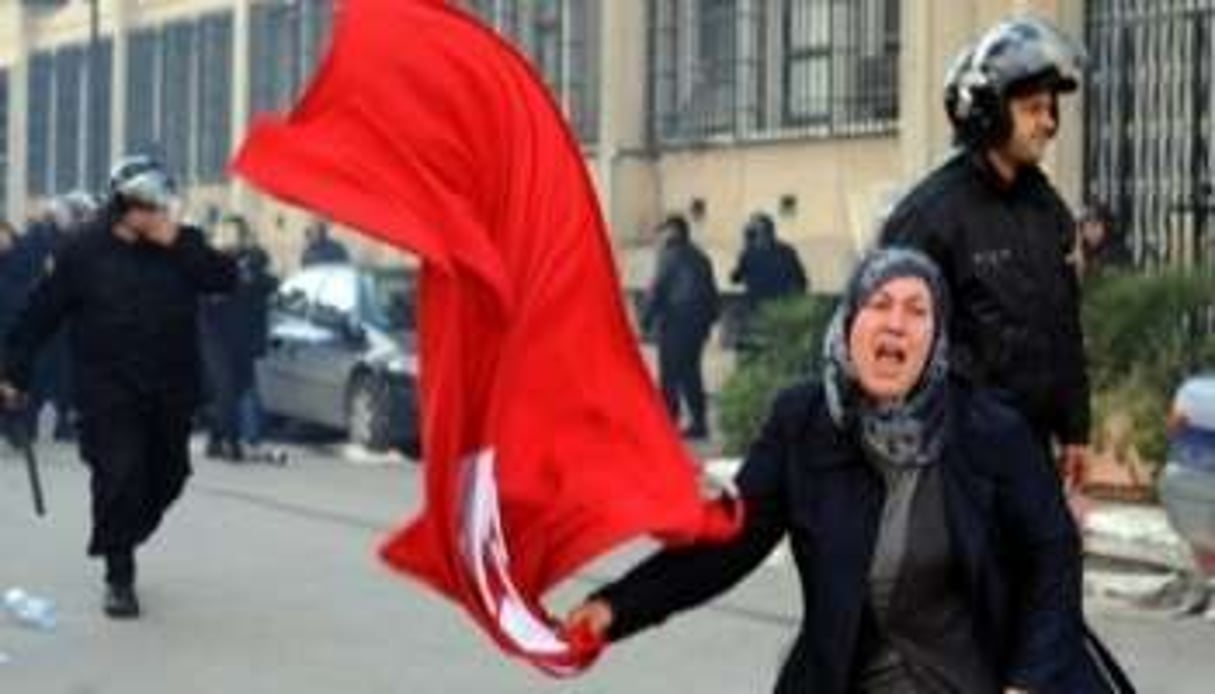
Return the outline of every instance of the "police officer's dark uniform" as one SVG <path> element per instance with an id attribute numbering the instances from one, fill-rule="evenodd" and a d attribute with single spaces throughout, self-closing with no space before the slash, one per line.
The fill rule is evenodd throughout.
<path id="1" fill-rule="evenodd" d="M 702 371 L 702 357 L 709 333 L 720 312 L 719 297 L 710 260 L 703 251 L 691 241 L 688 221 L 679 215 L 666 219 L 662 227 L 669 235 L 660 255 L 656 274 L 650 289 L 643 319 L 645 330 L 657 333 L 660 383 L 670 414 L 678 423 L 682 401 L 686 401 L 691 420 L 684 434 L 691 438 L 705 438 L 709 434 Z"/>
<path id="2" fill-rule="evenodd" d="M 954 370 L 983 386 L 1003 390 L 1047 444 L 1052 438 L 1062 444 L 1086 444 L 1090 425 L 1089 388 L 1079 318 L 1077 276 L 1067 257 L 1075 245 L 1072 214 L 1038 167 L 1022 167 L 1010 183 L 998 175 L 987 152 L 1007 140 L 1012 127 L 1008 95 L 1047 89 L 1062 94 L 1076 89 L 1079 49 L 1050 25 L 1028 18 L 1000 24 L 983 37 L 975 48 L 965 53 L 951 72 L 946 89 L 946 108 L 961 146 L 958 152 L 916 186 L 898 205 L 885 224 L 880 238 L 883 245 L 912 245 L 926 252 L 938 263 L 948 281 L 954 303 L 951 319 L 951 359 Z"/>
<path id="3" fill-rule="evenodd" d="M 70 347 L 80 411 L 80 452 L 91 471 L 93 527 L 87 553 L 106 559 L 106 612 L 115 617 L 137 617 L 140 608 L 134 590 L 136 549 L 154 533 L 168 507 L 179 495 L 190 472 L 188 449 L 191 419 L 200 391 L 196 312 L 200 293 L 230 290 L 236 280 L 235 262 L 208 247 L 199 229 L 180 226 L 175 241 L 166 246 L 121 237 L 114 229 L 130 208 L 167 210 L 173 197 L 172 183 L 160 166 L 144 156 L 121 160 L 111 176 L 111 200 L 97 220 L 79 231 L 63 250 L 55 266 L 38 285 L 31 300 L 7 337 L 4 378 L 19 390 L 27 388 L 36 352 L 59 325 L 70 319 Z"/>

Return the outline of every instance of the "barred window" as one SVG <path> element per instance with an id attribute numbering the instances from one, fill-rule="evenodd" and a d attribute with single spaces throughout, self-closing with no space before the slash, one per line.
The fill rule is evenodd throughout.
<path id="1" fill-rule="evenodd" d="M 45 195 L 53 191 L 53 183 L 50 179 L 52 136 L 51 119 L 53 111 L 54 55 L 48 51 L 38 51 L 31 56 L 29 67 L 29 96 L 27 108 L 27 155 L 26 160 L 28 193 L 33 196 Z"/>
<path id="2" fill-rule="evenodd" d="M 124 141 L 127 152 L 140 152 L 161 156 L 158 143 L 159 103 L 158 93 L 164 82 L 160 73 L 160 34 L 157 28 L 141 28 L 131 32 L 128 38 L 127 82 Z"/>
<path id="3" fill-rule="evenodd" d="M 158 140 L 165 166 L 184 180 L 190 180 L 193 162 L 190 139 L 198 106 L 196 102 L 193 63 L 195 48 L 194 22 L 175 22 L 164 26 L 160 49 L 160 58 L 163 72 L 159 108 L 161 115 Z"/>
<path id="4" fill-rule="evenodd" d="M 195 159 L 195 173 L 198 180 L 204 183 L 215 183 L 223 180 L 231 148 L 231 120 L 232 98 L 231 66 L 233 57 L 233 20 L 231 14 L 220 14 L 203 18 L 198 25 L 198 59 L 195 67 L 198 84 L 199 107 Z"/>
<path id="5" fill-rule="evenodd" d="M 782 74 L 783 116 L 785 124 L 792 125 L 827 122 L 830 118 L 832 49 L 831 32 L 831 0 L 786 0 L 784 8 L 784 42 Z"/>
<path id="6" fill-rule="evenodd" d="M 517 46 L 531 61 L 543 78 L 582 142 L 592 144 L 598 140 L 598 125 L 600 69 L 599 21 L 602 0 L 464 0 L 464 6 Z"/>
<path id="7" fill-rule="evenodd" d="M 112 40 L 105 38 L 98 41 L 96 63 L 90 62 L 87 45 L 71 45 L 52 50 L 37 51 L 30 57 L 27 112 L 26 152 L 27 194 L 35 196 L 59 194 L 78 188 L 93 188 L 101 179 L 95 177 L 100 170 L 102 178 L 109 163 L 98 160 L 108 158 L 110 145 L 109 84 L 112 67 Z M 95 107 L 89 100 L 92 78 L 98 82 Z M 97 76 L 90 75 L 91 64 L 96 64 Z"/>
<path id="8" fill-rule="evenodd" d="M 89 58 L 89 47 L 85 48 L 86 69 L 84 73 L 86 88 L 84 93 L 86 118 L 83 124 L 84 150 L 84 179 L 79 186 L 86 189 L 99 190 L 105 185 L 111 163 L 113 42 L 111 38 L 107 37 L 99 40 L 96 46 L 97 55 Z"/>
<path id="9" fill-rule="evenodd" d="M 253 5 L 251 19 L 250 58 L 251 62 L 250 97 L 252 114 L 286 110 L 295 102 L 322 58 L 332 31 L 333 0 L 302 0 L 295 3 L 261 3 Z"/>
<path id="10" fill-rule="evenodd" d="M 734 0 L 655 0 L 651 5 L 651 78 L 652 128 L 657 139 L 664 141 L 693 140 L 733 131 L 735 123 L 735 97 L 737 82 L 739 19 L 738 8 Z"/>
<path id="11" fill-rule="evenodd" d="M 83 65 L 81 49 L 74 47 L 59 50 L 55 55 L 54 82 L 54 135 L 52 139 L 54 147 L 53 163 L 54 171 L 52 178 L 55 192 L 63 192 L 77 187 L 81 172 L 80 135 L 83 79 L 81 74 Z"/>
<path id="12" fill-rule="evenodd" d="M 656 144 L 689 143 L 721 139 L 754 139 L 790 135 L 819 135 L 887 131 L 897 124 L 897 73 L 900 17 L 898 0 L 651 0 L 649 41 L 650 131 Z"/>
<path id="13" fill-rule="evenodd" d="M 1215 265 L 1215 159 L 1211 135 L 1215 130 L 1215 0 L 1168 3 L 1139 0 L 1091 0 L 1085 4 L 1087 44 L 1093 67 L 1084 85 L 1086 111 L 1084 185 L 1086 199 L 1109 206 L 1116 232 L 1128 240 L 1140 266 Z"/>
<path id="14" fill-rule="evenodd" d="M 225 11 L 155 27 L 134 30 L 129 39 L 128 83 L 125 142 L 127 151 L 147 153 L 160 158 L 174 175 L 189 184 L 222 182 L 231 148 L 231 70 L 233 43 L 233 18 L 231 12 Z"/>

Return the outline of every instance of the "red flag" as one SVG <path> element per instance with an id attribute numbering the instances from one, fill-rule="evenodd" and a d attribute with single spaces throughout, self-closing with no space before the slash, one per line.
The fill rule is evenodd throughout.
<path id="1" fill-rule="evenodd" d="M 420 292 L 421 393 L 426 495 L 424 513 L 383 545 L 383 558 L 461 604 L 504 649 L 556 674 L 572 674 L 590 663 L 598 646 L 561 633 L 542 608 L 541 595 L 590 560 L 630 539 L 647 534 L 675 544 L 733 533 L 739 519 L 700 499 L 696 472 L 644 367 L 626 312 L 605 226 L 577 145 L 541 82 L 513 48 L 461 12 L 436 1 L 349 0 L 341 4 L 333 47 L 301 102 L 285 120 L 257 124 L 234 163 L 237 172 L 269 192 L 420 255 L 424 262 Z"/>

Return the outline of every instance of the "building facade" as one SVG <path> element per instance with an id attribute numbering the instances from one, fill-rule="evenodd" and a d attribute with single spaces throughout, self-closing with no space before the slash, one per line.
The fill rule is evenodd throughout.
<path id="1" fill-rule="evenodd" d="M 820 289 L 835 289 L 872 237 L 882 214 L 915 179 L 948 153 L 950 134 L 941 109 L 941 79 L 951 58 L 988 25 L 1015 10 L 1030 9 L 1054 19 L 1092 45 L 1093 72 L 1082 96 L 1064 101 L 1063 131 L 1047 165 L 1069 203 L 1095 196 L 1111 205 L 1144 263 L 1204 259 L 1210 194 L 1211 70 L 1213 57 L 1215 0 L 462 0 L 463 4 L 529 56 L 579 137 L 611 228 L 626 284 L 642 287 L 653 267 L 653 226 L 669 211 L 689 213 L 723 280 L 742 242 L 740 228 L 752 211 L 769 211 L 801 254 Z M 225 164 L 256 114 L 288 108 L 323 53 L 332 24 L 333 0 L 94 0 L 0 0 L 0 133 L 0 209 L 19 220 L 48 195 L 99 186 L 114 155 L 139 149 L 160 155 L 188 187 L 191 212 L 204 222 L 225 211 L 246 214 L 284 258 L 292 257 L 305 214 L 265 199 L 225 176 Z"/>

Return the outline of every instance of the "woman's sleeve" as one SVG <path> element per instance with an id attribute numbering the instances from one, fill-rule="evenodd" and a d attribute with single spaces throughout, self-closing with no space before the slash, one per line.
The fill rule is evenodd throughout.
<path id="1" fill-rule="evenodd" d="M 728 543 L 665 549 L 650 557 L 618 581 L 597 592 L 593 597 L 607 601 L 612 606 L 613 622 L 609 634 L 610 640 L 618 640 L 662 622 L 674 613 L 697 606 L 721 594 L 739 582 L 767 557 L 784 534 L 785 527 L 784 472 L 785 446 L 778 403 L 759 437 L 752 445 L 736 480 L 745 508 L 745 523 L 738 536 Z"/>
<path id="2" fill-rule="evenodd" d="M 1011 453 L 1000 480 L 998 495 L 1000 534 L 1005 540 L 1007 581 L 1013 597 L 1012 645 L 1005 685 L 1044 692 L 1072 663 L 1067 655 L 1081 652 L 1083 642 L 1081 549 L 1078 531 L 1066 503 L 1059 480 L 1055 476 L 1043 450 L 1025 427 L 1021 425 L 1007 450 Z"/>

